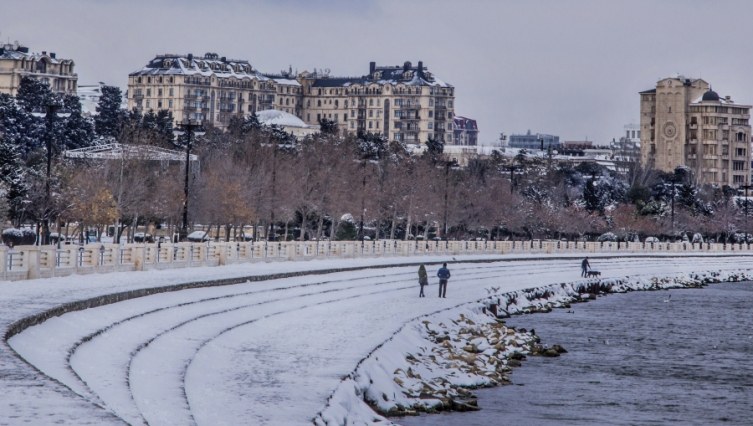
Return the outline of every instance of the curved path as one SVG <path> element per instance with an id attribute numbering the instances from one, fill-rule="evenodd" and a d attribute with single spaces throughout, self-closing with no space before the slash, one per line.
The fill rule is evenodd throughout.
<path id="1" fill-rule="evenodd" d="M 450 266 L 453 274 L 446 299 L 436 298 L 436 285 L 428 286 L 426 299 L 417 299 L 416 266 L 402 266 L 296 277 L 163 293 L 62 315 L 30 328 L 8 340 L 11 347 L 29 363 L 59 383 L 44 387 L 66 396 L 60 399 L 87 412 L 79 419 L 91 419 L 92 423 L 118 423 L 164 425 L 258 424 L 263 425 L 308 424 L 346 374 L 376 346 L 391 336 L 398 328 L 415 317 L 481 299 L 491 286 L 507 291 L 579 279 L 579 261 L 571 258 L 531 258 L 483 263 L 456 263 Z M 741 257 L 636 257 L 606 258 L 591 257 L 593 266 L 605 276 L 668 275 L 691 270 L 739 269 L 744 261 Z M 329 267 L 332 263 L 300 262 L 263 265 L 271 270 Z M 227 276 L 249 274 L 250 269 L 262 269 L 255 265 L 223 271 Z M 442 259 L 416 258 L 412 259 L 381 259 L 377 263 L 436 261 Z M 204 270 L 216 276 L 221 268 L 196 268 L 193 279 L 204 278 Z M 358 266 L 365 261 L 339 261 L 340 266 Z M 24 407 L 21 412 L 39 418 L 32 408 Z M 70 397 L 68 389 L 81 397 Z M 100 286 L 105 295 L 110 287 Z M 153 274 L 155 281 L 166 279 Z"/>

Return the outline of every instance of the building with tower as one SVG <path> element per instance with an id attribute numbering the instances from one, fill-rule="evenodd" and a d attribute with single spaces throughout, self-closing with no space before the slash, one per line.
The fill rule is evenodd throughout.
<path id="1" fill-rule="evenodd" d="M 691 79 L 680 76 L 660 80 L 654 89 L 640 92 L 640 134 L 641 162 L 646 167 L 669 172 L 680 166 L 686 166 L 692 171 L 693 179 L 700 184 L 730 185 L 737 186 L 750 182 L 751 146 L 750 105 L 735 104 L 729 96 L 721 97 L 703 79 Z"/>

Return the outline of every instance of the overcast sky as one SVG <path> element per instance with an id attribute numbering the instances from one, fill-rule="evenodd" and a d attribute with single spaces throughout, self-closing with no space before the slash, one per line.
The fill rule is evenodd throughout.
<path id="1" fill-rule="evenodd" d="M 638 121 L 639 91 L 652 88 L 658 79 L 679 74 L 706 79 L 720 95 L 730 95 L 738 103 L 753 104 L 753 57 L 751 53 L 753 6 L 752 1 L 650 0 L 528 0 L 524 1 L 366 0 L 128 0 L 2 0 L 0 7 L 0 38 L 4 42 L 16 40 L 36 52 L 51 51 L 75 61 L 80 85 L 101 82 L 126 88 L 128 73 L 139 69 L 158 53 L 215 53 L 230 58 L 247 59 L 261 72 L 278 72 L 291 66 L 296 71 L 330 68 L 332 76 L 366 75 L 370 60 L 386 66 L 421 60 L 438 77 L 456 87 L 455 113 L 478 120 L 481 143 L 496 143 L 500 133 L 542 132 L 559 135 L 562 140 L 592 140 L 601 144 L 621 135 L 624 124 Z"/>

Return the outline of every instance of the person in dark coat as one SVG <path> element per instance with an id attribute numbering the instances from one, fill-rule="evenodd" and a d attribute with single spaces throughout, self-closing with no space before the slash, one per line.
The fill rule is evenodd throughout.
<path id="1" fill-rule="evenodd" d="M 418 279 L 420 287 L 420 292 L 419 297 L 425 297 L 424 292 L 424 286 L 428 285 L 428 275 L 425 267 L 422 263 L 419 267 L 418 272 Z"/>
<path id="2" fill-rule="evenodd" d="M 437 275 L 439 279 L 439 297 L 446 298 L 446 290 L 448 281 L 451 276 L 449 269 L 447 267 L 447 263 L 443 263 L 443 267 L 438 270 Z"/>
<path id="3" fill-rule="evenodd" d="M 588 261 L 588 257 L 586 257 L 582 262 L 582 277 L 586 277 L 587 276 L 587 272 L 590 267 L 590 265 Z"/>

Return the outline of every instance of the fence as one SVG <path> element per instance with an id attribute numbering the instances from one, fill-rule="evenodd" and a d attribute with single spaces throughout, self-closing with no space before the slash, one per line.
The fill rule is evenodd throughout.
<path id="1" fill-rule="evenodd" d="M 722 253 L 743 252 L 753 254 L 750 244 L 694 243 L 645 243 L 561 241 L 412 241 L 381 240 L 377 241 L 253 242 L 123 244 L 91 244 L 85 245 L 0 247 L 0 280 L 17 280 L 52 277 L 86 273 L 162 269 L 198 266 L 214 266 L 236 263 L 311 259 L 430 255 L 531 254 L 616 253 Z"/>

